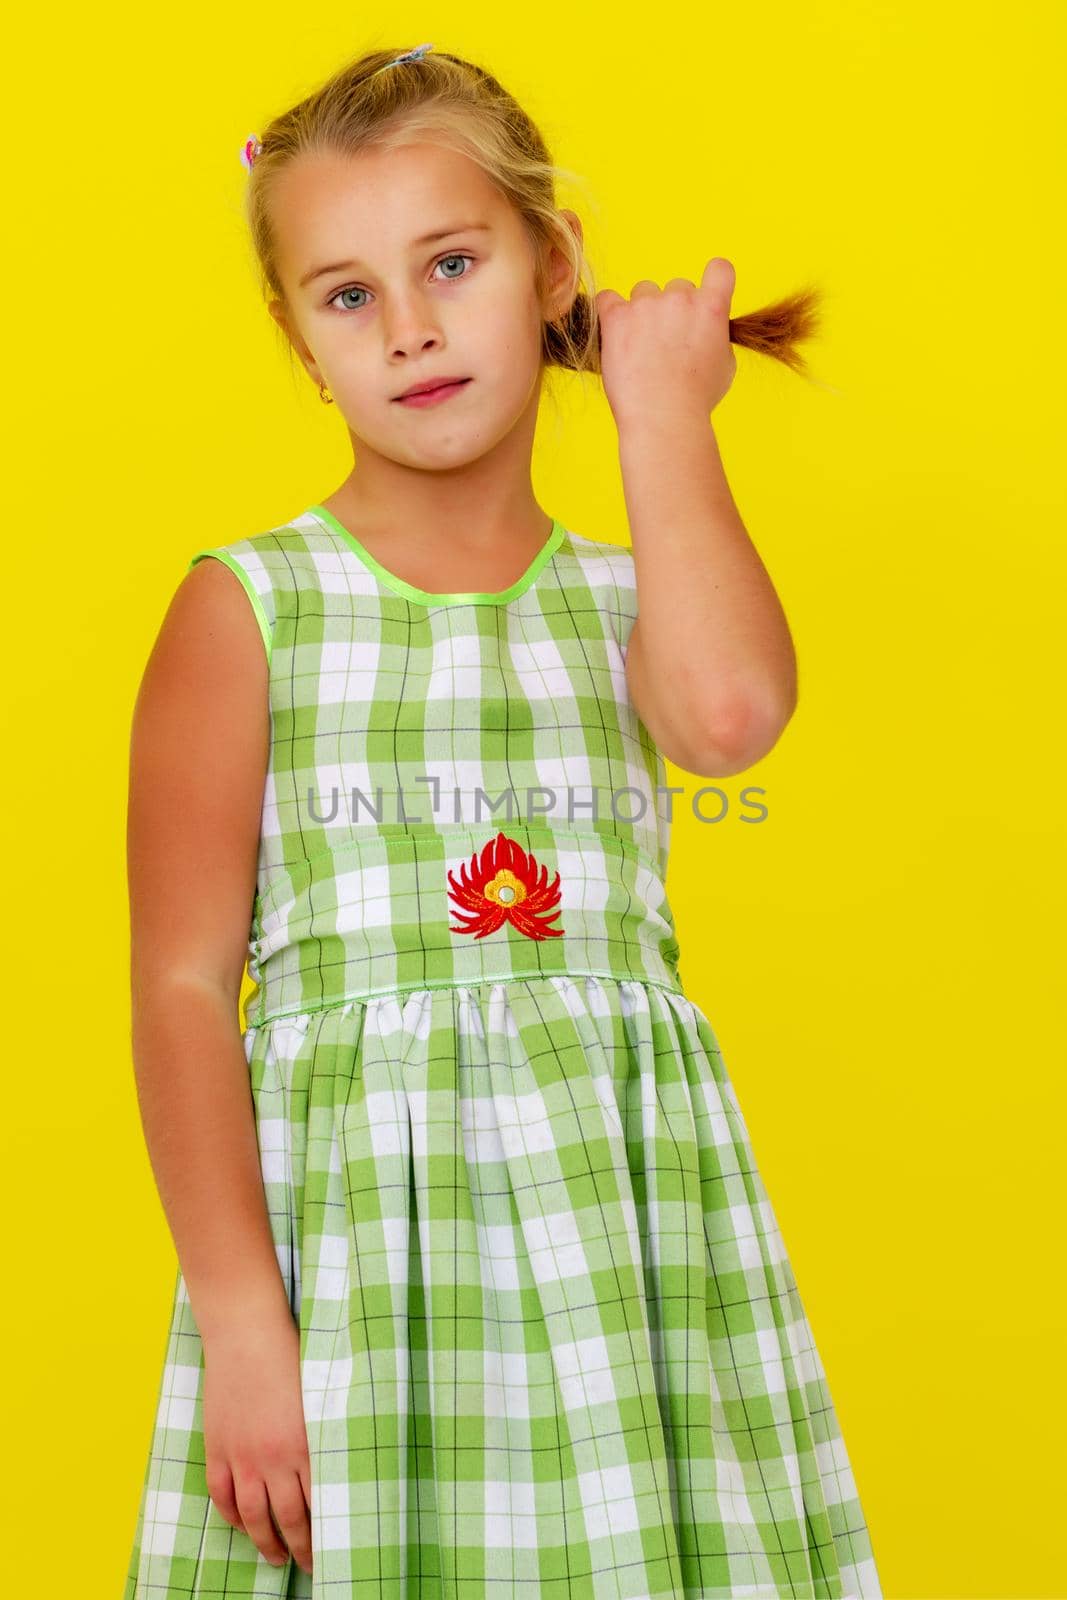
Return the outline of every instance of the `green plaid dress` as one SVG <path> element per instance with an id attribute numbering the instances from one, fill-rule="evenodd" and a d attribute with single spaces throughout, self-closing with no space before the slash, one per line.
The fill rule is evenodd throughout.
<path id="1" fill-rule="evenodd" d="M 559 521 L 525 574 L 504 592 L 427 594 L 389 573 L 319 504 L 273 530 L 193 555 L 227 563 L 249 596 L 269 660 L 271 740 L 247 966 L 255 986 L 243 1030 L 276 1257 L 300 1332 L 302 1392 L 310 1454 L 313 1573 L 271 1564 L 221 1516 L 205 1489 L 201 1342 L 179 1270 L 124 1600 L 309 1597 L 315 1600 L 618 1600 L 881 1596 L 871 1543 L 824 1372 L 711 1024 L 682 990 L 672 914 L 665 893 L 670 807 L 663 760 L 627 694 L 624 657 L 638 602 L 631 552 L 569 532 Z"/>

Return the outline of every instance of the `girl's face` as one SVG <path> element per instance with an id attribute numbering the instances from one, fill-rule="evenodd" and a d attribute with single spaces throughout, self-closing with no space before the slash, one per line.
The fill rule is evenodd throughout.
<path id="1" fill-rule="evenodd" d="M 449 468 L 475 459 L 497 444 L 535 404 L 540 387 L 542 323 L 571 303 L 570 270 L 561 252 L 551 252 L 549 302 L 542 307 L 534 288 L 534 250 L 518 215 L 475 163 L 461 153 L 422 143 L 392 150 L 370 150 L 354 158 L 326 154 L 299 158 L 279 176 L 272 201 L 281 278 L 290 305 L 270 304 L 315 383 L 325 382 L 356 439 L 391 460 L 419 468 Z M 469 379 L 446 398 L 426 407 L 404 405 L 396 398 L 413 385 L 443 378 Z M 580 236 L 580 225 L 573 213 L 564 213 Z"/>

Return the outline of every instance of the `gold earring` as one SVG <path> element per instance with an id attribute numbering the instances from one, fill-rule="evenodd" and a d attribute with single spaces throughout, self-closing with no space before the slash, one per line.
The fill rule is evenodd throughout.
<path id="1" fill-rule="evenodd" d="M 320 381 L 319 388 L 319 396 L 321 401 L 325 404 L 333 403 L 333 396 L 328 394 L 325 384 Z"/>

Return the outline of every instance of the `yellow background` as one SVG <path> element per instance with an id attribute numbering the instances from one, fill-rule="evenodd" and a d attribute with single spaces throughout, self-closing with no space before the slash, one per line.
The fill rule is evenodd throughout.
<path id="1" fill-rule="evenodd" d="M 721 781 L 730 812 L 712 826 L 680 798 L 669 879 L 687 989 L 718 1033 L 824 1361 L 889 1598 L 1067 1595 L 1063 1540 L 1063 1025 L 1052 987 L 1062 976 L 1061 678 L 1052 639 L 1062 622 L 1063 290 L 1059 7 L 821 3 L 664 9 L 395 6 L 373 35 L 355 10 L 265 4 L 253 6 L 33 8 L 13 49 L 5 147 L 7 412 L 5 676 L 11 710 L 6 822 L 8 1291 L 5 1593 L 86 1600 L 119 1595 L 130 1549 L 164 1347 L 176 1261 L 141 1136 L 129 1050 L 125 822 L 129 721 L 140 672 L 191 551 L 266 529 L 333 491 L 350 466 L 342 421 L 286 363 L 257 292 L 241 216 L 243 140 L 362 48 L 432 42 L 488 64 L 539 120 L 556 160 L 582 177 L 558 196 L 581 213 L 599 288 L 699 273 L 719 253 L 735 263 L 735 315 L 812 281 L 825 292 L 825 332 L 810 352 L 814 385 L 747 351 L 714 421 L 738 507 L 786 606 L 799 655 L 800 708 L 774 751 L 748 773 Z M 540 504 L 585 536 L 628 541 L 612 418 L 596 379 L 551 378 L 534 463 Z M 747 785 L 761 785 L 767 821 L 742 823 Z"/>

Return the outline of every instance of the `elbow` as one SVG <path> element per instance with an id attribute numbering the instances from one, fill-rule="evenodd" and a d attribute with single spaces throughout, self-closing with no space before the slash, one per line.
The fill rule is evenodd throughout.
<path id="1" fill-rule="evenodd" d="M 748 701 L 725 722 L 724 729 L 719 736 L 720 742 L 736 764 L 735 771 L 743 771 L 765 757 L 774 748 L 792 717 L 796 706 L 796 698 L 794 693 L 785 698 L 769 696 L 763 701 Z"/>
<path id="2" fill-rule="evenodd" d="M 684 759 L 674 762 L 693 775 L 712 778 L 732 776 L 747 770 L 767 755 L 775 746 L 792 716 L 796 704 L 761 704 L 747 699 L 719 709 L 705 737 L 684 753 Z"/>

